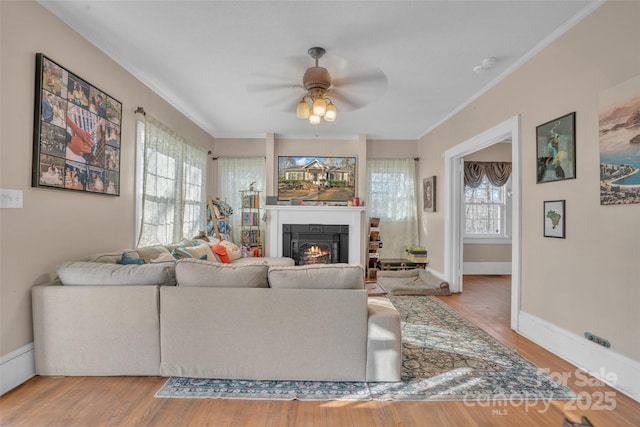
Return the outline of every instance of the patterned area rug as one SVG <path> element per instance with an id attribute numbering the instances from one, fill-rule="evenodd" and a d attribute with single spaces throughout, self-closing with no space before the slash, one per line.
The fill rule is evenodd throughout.
<path id="1" fill-rule="evenodd" d="M 566 400 L 578 398 L 574 392 L 467 320 L 443 302 L 432 296 L 392 296 L 391 301 L 401 314 L 403 343 L 403 368 L 401 381 L 388 383 L 289 381 L 264 381 L 197 379 L 171 376 L 155 396 L 161 398 L 204 398 L 282 400 L 396 400 L 413 401 L 446 400 L 480 401 L 499 400 Z"/>

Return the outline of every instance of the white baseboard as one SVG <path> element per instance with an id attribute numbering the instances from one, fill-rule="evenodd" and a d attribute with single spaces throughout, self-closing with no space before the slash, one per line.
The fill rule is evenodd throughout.
<path id="1" fill-rule="evenodd" d="M 511 262 L 463 262 L 463 274 L 477 274 L 500 275 L 511 274 L 512 269 Z"/>
<path id="2" fill-rule="evenodd" d="M 568 331 L 528 313 L 521 311 L 519 317 L 519 333 L 549 351 L 587 372 L 594 377 L 619 391 L 640 402 L 640 363 L 603 346 L 594 343 L 581 336 Z M 569 373 L 556 373 L 560 375 L 570 375 L 574 378 L 575 372 Z"/>
<path id="3" fill-rule="evenodd" d="M 446 280 L 443 273 L 442 273 L 427 266 L 426 269 L 427 270 L 432 274 L 441 280 Z"/>
<path id="4" fill-rule="evenodd" d="M 2 395 L 36 375 L 35 368 L 34 347 L 32 342 L 5 355 L 0 356 L 0 395 Z"/>

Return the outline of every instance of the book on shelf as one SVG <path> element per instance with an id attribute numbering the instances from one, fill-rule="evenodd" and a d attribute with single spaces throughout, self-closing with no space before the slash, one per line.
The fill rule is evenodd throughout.
<path id="1" fill-rule="evenodd" d="M 248 246 L 255 246 L 261 244 L 260 234 L 260 230 L 242 230 L 241 235 L 241 241 L 243 245 Z"/>
<path id="2" fill-rule="evenodd" d="M 416 255 L 409 253 L 408 252 L 405 256 L 407 260 L 417 263 L 428 263 L 428 259 L 426 255 Z"/>
<path id="3" fill-rule="evenodd" d="M 242 208 L 249 209 L 259 208 L 260 204 L 259 196 L 259 192 L 254 194 L 246 194 L 242 196 Z"/>
<path id="4" fill-rule="evenodd" d="M 242 212 L 242 217 L 241 221 L 243 226 L 255 226 L 259 225 L 259 218 L 257 213 L 255 212 Z"/>
<path id="5" fill-rule="evenodd" d="M 427 253 L 427 249 L 425 247 L 421 246 L 406 246 L 405 251 L 409 253 Z"/>

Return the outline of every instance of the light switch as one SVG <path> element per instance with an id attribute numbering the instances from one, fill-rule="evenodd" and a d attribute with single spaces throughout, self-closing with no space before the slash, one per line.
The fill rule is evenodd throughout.
<path id="1" fill-rule="evenodd" d="M 0 208 L 23 208 L 23 192 L 20 190 L 0 189 Z"/>

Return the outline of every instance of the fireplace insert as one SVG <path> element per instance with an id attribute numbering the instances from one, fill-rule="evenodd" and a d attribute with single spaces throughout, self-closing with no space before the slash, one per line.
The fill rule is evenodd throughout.
<path id="1" fill-rule="evenodd" d="M 283 256 L 293 258 L 296 265 L 343 263 L 348 263 L 349 250 L 348 245 L 349 225 L 301 224 L 283 224 Z"/>

